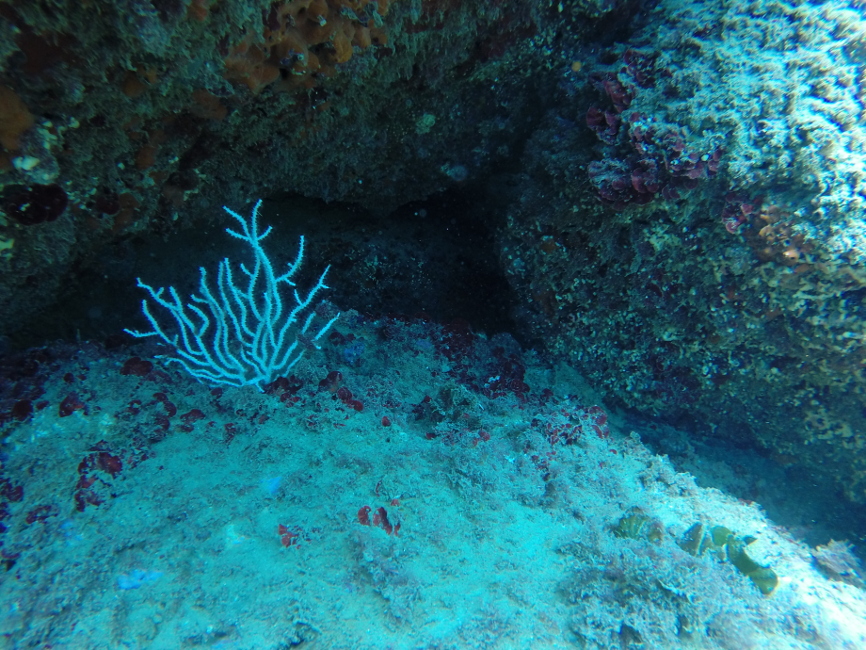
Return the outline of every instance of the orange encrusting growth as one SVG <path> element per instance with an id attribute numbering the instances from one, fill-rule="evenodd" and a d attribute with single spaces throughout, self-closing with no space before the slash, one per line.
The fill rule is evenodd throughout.
<path id="1" fill-rule="evenodd" d="M 209 14 L 210 4 L 209 0 L 192 0 L 188 6 L 187 11 L 187 17 L 203 23 L 208 18 Z"/>
<path id="2" fill-rule="evenodd" d="M 34 118 L 18 95 L 10 88 L 0 85 L 0 145 L 7 151 L 17 151 L 20 147 L 20 136 L 34 124 Z"/>
<path id="3" fill-rule="evenodd" d="M 318 83 L 315 76 L 332 77 L 336 72 L 336 65 L 346 63 L 354 55 L 354 47 L 364 50 L 374 44 L 382 45 L 388 41 L 385 32 L 377 26 L 390 7 L 392 0 L 293 0 L 272 7 L 265 19 L 261 36 L 249 31 L 241 41 L 232 47 L 224 60 L 225 68 L 224 76 L 230 81 L 245 85 L 254 93 L 279 80 L 277 90 L 290 90 L 313 87 Z"/>
<path id="4" fill-rule="evenodd" d="M 193 114 L 199 117 L 216 121 L 222 121 L 226 116 L 228 111 L 217 96 L 204 89 L 195 89 L 192 94 L 192 98 L 194 103 L 190 109 Z"/>

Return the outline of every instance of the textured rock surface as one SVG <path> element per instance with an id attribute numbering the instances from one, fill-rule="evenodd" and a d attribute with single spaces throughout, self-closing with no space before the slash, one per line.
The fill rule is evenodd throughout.
<path id="1" fill-rule="evenodd" d="M 562 80 L 562 109 L 552 112 L 527 149 L 526 174 L 503 241 L 503 263 L 530 308 L 522 314 L 532 331 L 569 356 L 623 406 L 713 424 L 712 435 L 761 443 L 786 464 L 829 472 L 852 499 L 866 499 L 864 384 L 866 292 L 864 261 L 863 145 L 866 139 L 860 90 L 863 22 L 852 3 L 660 3 L 645 29 L 626 45 L 612 46 Z"/>
<path id="2" fill-rule="evenodd" d="M 219 204 L 240 207 L 275 192 L 294 192 L 328 201 L 348 201 L 382 213 L 484 173 L 496 162 L 509 158 L 539 114 L 538 94 L 545 84 L 544 52 L 533 44 L 541 22 L 557 15 L 541 2 L 478 3 L 442 0 L 297 0 L 289 1 L 126 0 L 115 3 L 0 3 L 0 191 L 2 195 L 0 309 L 0 332 L 13 330 L 54 298 L 72 263 L 86 258 L 101 243 L 143 232 L 162 231 L 216 214 Z M 36 186 L 58 186 L 68 197 L 68 209 L 51 220 L 22 215 L 20 193 Z"/>

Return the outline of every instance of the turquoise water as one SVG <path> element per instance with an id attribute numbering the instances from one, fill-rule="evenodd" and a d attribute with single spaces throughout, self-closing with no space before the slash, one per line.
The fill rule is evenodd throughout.
<path id="1" fill-rule="evenodd" d="M 865 19 L 860 1 L 807 2 L 548 0 L 132 0 L 73 3 L 7 1 L 0 13 L 0 648 L 126 649 L 607 649 L 688 648 L 857 649 L 866 647 L 866 576 L 860 560 L 866 524 L 866 350 Z"/>

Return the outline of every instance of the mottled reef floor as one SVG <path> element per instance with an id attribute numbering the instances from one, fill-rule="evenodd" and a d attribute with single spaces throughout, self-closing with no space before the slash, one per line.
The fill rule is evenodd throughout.
<path id="1" fill-rule="evenodd" d="M 758 504 L 708 486 L 649 449 L 641 436 L 659 441 L 659 427 L 642 431 L 605 407 L 573 369 L 550 365 L 506 336 L 479 337 L 464 324 L 435 325 L 418 319 L 368 319 L 352 312 L 343 316 L 324 346 L 266 389 L 205 386 L 153 357 L 155 349 L 58 344 L 8 358 L 2 368 L 2 568 L 0 587 L 0 648 L 221 648 L 228 649 L 333 648 L 866 648 L 866 595 L 856 575 L 828 571 L 828 562 L 845 559 L 843 549 L 820 565 L 798 533 L 771 521 Z"/>

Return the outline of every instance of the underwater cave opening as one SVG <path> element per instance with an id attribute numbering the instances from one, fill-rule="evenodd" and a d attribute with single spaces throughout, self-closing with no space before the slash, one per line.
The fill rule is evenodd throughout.
<path id="1" fill-rule="evenodd" d="M 310 286 L 329 263 L 328 289 L 322 296 L 343 310 L 353 309 L 368 317 L 420 317 L 443 323 L 458 320 L 468 322 L 473 330 L 491 335 L 505 331 L 517 336 L 517 328 L 511 316 L 516 299 L 500 268 L 495 237 L 500 215 L 481 192 L 463 186 L 401 207 L 386 216 L 377 216 L 350 204 L 330 203 L 295 195 L 279 195 L 264 201 L 260 224 L 274 228 L 263 244 L 276 268 L 295 259 L 299 237 L 304 234 L 306 252 L 297 286 Z M 136 286 L 136 277 L 155 287 L 173 285 L 183 299 L 198 289 L 199 267 L 204 267 L 213 283 L 218 262 L 227 255 L 236 266 L 245 260 L 244 253 L 223 229 L 231 223 L 218 207 L 210 213 L 165 236 L 146 234 L 106 244 L 95 257 L 80 261 L 64 281 L 57 301 L 10 335 L 11 348 L 20 350 L 58 340 L 118 341 L 124 327 L 146 327 L 140 312 L 142 293 Z M 249 206 L 229 206 L 244 213 Z"/>

